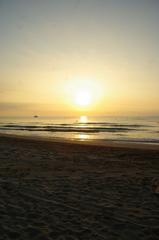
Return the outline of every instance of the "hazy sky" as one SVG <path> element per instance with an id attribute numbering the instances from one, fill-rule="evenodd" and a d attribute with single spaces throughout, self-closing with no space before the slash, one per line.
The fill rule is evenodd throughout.
<path id="1" fill-rule="evenodd" d="M 92 115 L 100 114 L 104 115 L 111 114 L 159 114 L 159 4 L 159 0 L 0 0 L 0 115 L 28 115 L 33 114 L 50 115 L 54 115 L 94 114 Z M 91 103 L 89 106 L 79 107 L 75 100 L 79 90 L 90 92 L 91 96 Z"/>

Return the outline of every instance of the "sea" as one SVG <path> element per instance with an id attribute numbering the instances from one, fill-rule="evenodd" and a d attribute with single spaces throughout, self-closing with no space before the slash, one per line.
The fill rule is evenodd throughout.
<path id="1" fill-rule="evenodd" d="M 85 141 L 91 140 L 94 141 L 98 140 L 107 141 L 127 142 L 140 143 L 159 144 L 159 116 L 129 117 L 119 117 L 101 116 L 95 117 L 91 116 L 67 117 L 50 117 L 33 116 L 29 117 L 14 117 L 10 118 L 0 117 L 0 133 L 5 134 L 10 134 L 26 136 L 35 136 L 52 139 L 63 139 Z"/>

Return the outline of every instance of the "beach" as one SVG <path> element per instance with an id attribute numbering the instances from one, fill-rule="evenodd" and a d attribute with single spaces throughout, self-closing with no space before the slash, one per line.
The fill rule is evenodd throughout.
<path id="1" fill-rule="evenodd" d="M 159 145 L 147 144 L 104 143 L 81 141 L 69 141 L 17 136 L 4 135 L 0 134 L 0 141 L 0 239 L 10 240 L 11 239 L 37 239 L 44 240 L 48 239 L 63 240 L 75 240 L 132 239 L 157 240 L 159 233 L 159 194 L 154 192 L 152 188 L 153 179 L 159 178 Z"/>

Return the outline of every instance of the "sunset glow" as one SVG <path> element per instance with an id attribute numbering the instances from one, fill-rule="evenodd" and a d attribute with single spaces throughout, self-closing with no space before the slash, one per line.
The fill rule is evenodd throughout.
<path id="1" fill-rule="evenodd" d="M 158 28 L 159 17 L 158 10 L 159 5 L 157 1 L 135 1 L 95 1 L 88 0 L 74 1 L 48 1 L 21 1 L 16 0 L 12 1 L 2 1 L 0 8 L 0 34 L 2 38 L 0 46 L 1 58 L 0 62 L 1 66 L 0 73 L 0 116 L 28 116 L 36 114 L 47 116 L 71 116 L 84 114 L 88 114 L 87 111 L 94 116 L 99 115 L 126 115 L 159 114 L 159 100 L 158 41 L 159 37 Z"/>
<path id="2" fill-rule="evenodd" d="M 88 117 L 86 116 L 81 116 L 80 119 L 80 123 L 87 123 L 88 121 Z"/>
<path id="3" fill-rule="evenodd" d="M 76 94 L 75 99 L 75 101 L 77 105 L 82 106 L 86 106 L 90 105 L 92 100 L 90 92 L 86 91 L 80 91 Z"/>

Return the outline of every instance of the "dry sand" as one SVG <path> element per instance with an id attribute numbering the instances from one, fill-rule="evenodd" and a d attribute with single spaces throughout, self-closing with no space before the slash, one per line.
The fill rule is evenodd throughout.
<path id="1" fill-rule="evenodd" d="M 0 136 L 0 239 L 19 239 L 23 240 L 37 239 L 44 240 L 49 239 L 66 240 L 101 240 L 105 239 L 130 240 L 128 239 L 136 240 L 140 239 L 149 240 L 159 239 L 159 195 L 154 193 L 151 186 L 153 179 L 159 177 L 159 151 L 158 147 L 151 148 L 125 145 L 115 145 L 104 146 L 96 144 L 83 144 L 67 142 L 52 142 L 19 137 Z"/>

